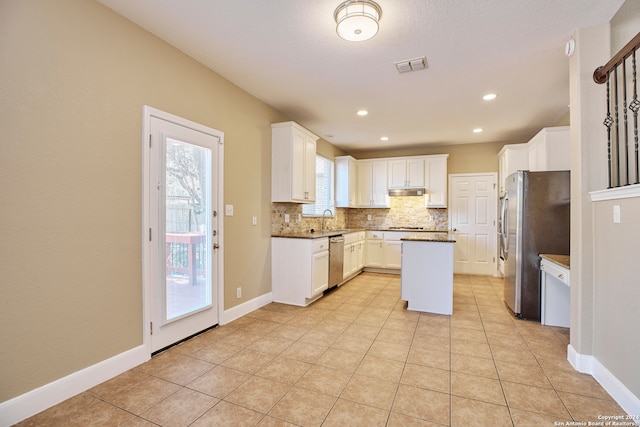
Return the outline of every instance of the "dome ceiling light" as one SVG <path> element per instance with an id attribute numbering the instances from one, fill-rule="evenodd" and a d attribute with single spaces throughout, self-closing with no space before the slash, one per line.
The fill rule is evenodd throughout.
<path id="1" fill-rule="evenodd" d="M 349 41 L 363 41 L 372 38 L 378 31 L 378 22 L 381 16 L 382 11 L 379 5 L 373 1 L 369 0 L 349 0 L 342 3 L 334 12 L 334 18 L 337 24 L 336 29 L 338 35 L 342 38 Z"/>

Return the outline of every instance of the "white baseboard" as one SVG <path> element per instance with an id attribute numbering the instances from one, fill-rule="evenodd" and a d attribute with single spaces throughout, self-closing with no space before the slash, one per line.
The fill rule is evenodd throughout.
<path id="1" fill-rule="evenodd" d="M 0 403 L 0 427 L 8 427 L 66 400 L 149 360 L 150 356 L 148 348 L 144 345 L 132 349 L 33 390 L 4 402 Z M 228 323 L 272 302 L 272 292 L 265 294 L 223 312 L 220 321 L 220 325 Z"/>
<path id="2" fill-rule="evenodd" d="M 636 415 L 640 414 L 640 398 L 636 396 L 601 363 L 598 359 L 591 355 L 584 355 L 577 353 L 573 347 L 569 344 L 568 349 L 568 360 L 574 368 L 580 372 L 587 373 L 594 377 L 628 415 Z"/>
<path id="3" fill-rule="evenodd" d="M 567 359 L 572 366 L 578 371 L 584 373 L 592 374 L 593 356 L 589 355 L 584 355 L 579 353 L 569 344 L 567 348 Z"/>
<path id="4" fill-rule="evenodd" d="M 7 427 L 21 421 L 63 401 L 87 390 L 99 384 L 149 360 L 150 355 L 146 346 L 142 345 L 74 373 L 9 400 L 4 402 L 0 403 L 0 427 Z"/>
<path id="5" fill-rule="evenodd" d="M 596 359 L 594 357 L 593 370 L 592 375 L 614 399 L 627 414 L 637 416 L 640 412 L 640 398 L 636 396 L 623 384 L 603 365 Z"/>
<path id="6" fill-rule="evenodd" d="M 220 325 L 224 325 L 266 305 L 271 303 L 273 300 L 272 292 L 268 293 L 260 296 L 241 304 L 224 311 L 221 317 L 220 321 Z"/>

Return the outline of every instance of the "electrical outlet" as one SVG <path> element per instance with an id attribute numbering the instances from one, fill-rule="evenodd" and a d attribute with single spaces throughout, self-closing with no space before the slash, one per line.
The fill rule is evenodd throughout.
<path id="1" fill-rule="evenodd" d="M 372 220 L 372 216 L 370 215 L 371 214 L 367 215 L 367 220 L 370 221 Z"/>
<path id="2" fill-rule="evenodd" d="M 258 216 L 254 215 L 252 217 L 252 225 L 255 226 L 257 225 L 257 217 Z"/>
<path id="3" fill-rule="evenodd" d="M 234 206 L 232 205 L 226 205 L 225 208 L 225 215 L 228 216 L 233 216 L 234 214 Z"/>
<path id="4" fill-rule="evenodd" d="M 290 221 L 290 216 L 289 214 L 285 214 L 284 217 L 284 219 L 285 223 L 289 223 Z"/>
<path id="5" fill-rule="evenodd" d="M 621 214 L 620 205 L 614 205 L 613 208 L 613 223 L 617 224 L 621 223 Z"/>
<path id="6" fill-rule="evenodd" d="M 298 214 L 297 217 L 297 221 L 300 222 L 302 221 L 302 214 Z"/>
<path id="7" fill-rule="evenodd" d="M 242 289 L 241 287 L 237 287 L 236 292 L 236 298 L 239 299 L 242 297 Z"/>

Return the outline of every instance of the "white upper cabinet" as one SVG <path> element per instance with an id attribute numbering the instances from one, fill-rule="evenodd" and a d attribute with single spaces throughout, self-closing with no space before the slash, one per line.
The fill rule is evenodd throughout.
<path id="1" fill-rule="evenodd" d="M 340 156 L 335 158 L 336 164 L 336 207 L 366 207 L 389 208 L 389 190 L 407 188 L 426 188 L 425 207 L 430 208 L 447 208 L 447 164 L 448 154 L 435 155 L 384 158 L 372 160 L 358 160 L 350 156 Z"/>
<path id="2" fill-rule="evenodd" d="M 316 146 L 317 136 L 294 122 L 272 123 L 272 202 L 284 202 L 315 203 L 315 178 L 316 172 L 315 168 Z"/>
<path id="3" fill-rule="evenodd" d="M 500 195 L 504 194 L 506 191 L 506 178 L 511 174 L 519 170 L 527 170 L 529 167 L 528 152 L 528 148 L 526 144 L 508 144 L 503 146 L 498 155 L 499 157 L 499 171 Z"/>
<path id="4" fill-rule="evenodd" d="M 500 194 L 506 192 L 506 177 L 519 170 L 541 171 L 570 170 L 570 126 L 565 126 L 544 128 L 527 143 L 517 144 L 506 144 L 499 152 L 499 172 Z"/>
<path id="5" fill-rule="evenodd" d="M 357 160 L 350 156 L 340 156 L 335 158 L 336 172 L 336 207 L 357 207 L 358 202 L 357 197 Z"/>
<path id="6" fill-rule="evenodd" d="M 389 207 L 389 201 L 387 181 L 387 160 L 363 160 L 358 162 L 357 173 L 358 178 L 357 181 L 358 207 L 366 207 L 385 208 Z"/>
<path id="7" fill-rule="evenodd" d="M 448 154 L 444 155 L 434 155 L 425 157 L 425 183 L 426 191 L 425 204 L 427 208 L 447 208 L 447 181 L 448 177 L 447 172 L 447 164 Z"/>
<path id="8" fill-rule="evenodd" d="M 570 126 L 544 128 L 527 143 L 528 147 L 528 169 L 531 171 L 541 171 L 570 170 Z"/>
<path id="9" fill-rule="evenodd" d="M 392 159 L 388 160 L 388 189 L 407 188 L 425 188 L 425 175 L 424 168 L 425 162 L 422 157 L 415 157 L 417 158 L 397 159 Z"/>

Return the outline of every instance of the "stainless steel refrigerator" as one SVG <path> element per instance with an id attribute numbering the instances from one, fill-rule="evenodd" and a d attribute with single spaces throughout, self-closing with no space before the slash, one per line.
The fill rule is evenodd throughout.
<path id="1" fill-rule="evenodd" d="M 504 296 L 505 303 L 518 317 L 535 320 L 540 320 L 540 305 L 539 254 L 545 253 L 549 254 L 570 255 L 570 171 L 552 171 L 540 172 L 518 171 L 507 177 L 506 190 L 501 211 L 501 236 L 505 261 Z"/>

